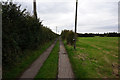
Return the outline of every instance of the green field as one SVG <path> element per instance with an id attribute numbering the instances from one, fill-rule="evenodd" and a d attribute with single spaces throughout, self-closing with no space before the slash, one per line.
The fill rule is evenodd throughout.
<path id="1" fill-rule="evenodd" d="M 56 78 L 57 77 L 58 69 L 58 58 L 59 52 L 58 54 L 59 50 L 59 43 L 58 40 L 55 46 L 47 59 L 44 63 L 42 67 L 40 69 L 38 73 L 35 78 Z"/>
<path id="2" fill-rule="evenodd" d="M 71 64 L 72 64 L 72 67 L 76 77 L 79 78 L 117 78 L 118 72 L 118 38 L 116 37 L 86 37 L 88 38 L 83 37 L 79 37 L 76 44 L 77 47 L 75 51 L 73 48 L 73 46 L 67 45 L 65 41 L 64 42 L 65 46 L 69 56 Z"/>

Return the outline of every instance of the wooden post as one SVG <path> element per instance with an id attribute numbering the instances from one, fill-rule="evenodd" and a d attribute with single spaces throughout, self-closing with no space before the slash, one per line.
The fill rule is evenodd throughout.
<path id="1" fill-rule="evenodd" d="M 36 5 L 36 0 L 33 0 L 33 8 L 34 12 L 34 16 L 37 20 L 37 16 Z"/>
<path id="2" fill-rule="evenodd" d="M 77 24 L 77 10 L 78 4 L 78 0 L 76 0 L 76 5 L 75 18 L 75 29 L 74 42 L 74 49 L 76 49 L 76 39 L 77 35 L 76 37 Z"/>
<path id="3" fill-rule="evenodd" d="M 56 35 L 57 33 L 57 25 L 56 27 Z"/>

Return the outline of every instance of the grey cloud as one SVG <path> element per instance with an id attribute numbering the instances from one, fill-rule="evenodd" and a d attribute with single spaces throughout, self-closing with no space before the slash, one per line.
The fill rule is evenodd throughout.
<path id="1" fill-rule="evenodd" d="M 78 11 L 78 21 L 77 32 L 81 33 L 82 32 L 100 32 L 117 31 L 118 29 L 117 25 L 118 19 L 118 3 L 116 3 L 120 0 L 79 0 Z M 64 29 L 74 30 L 75 10 L 75 0 L 37 0 L 37 13 L 41 20 L 45 20 L 43 22 L 44 25 L 50 27 L 55 33 L 56 31 L 56 26 L 58 26 L 59 32 L 59 33 Z M 30 0 L 23 1 L 17 0 L 21 5 L 22 3 L 22 8 L 27 8 L 28 11 L 32 14 L 33 9 L 32 8 L 32 1 Z"/>
<path id="2" fill-rule="evenodd" d="M 45 14 L 59 14 L 66 13 L 66 14 L 72 11 L 69 6 L 71 6 L 66 2 L 49 2 L 47 3 L 43 2 L 39 2 L 38 5 L 40 7 L 37 7 L 38 13 Z"/>

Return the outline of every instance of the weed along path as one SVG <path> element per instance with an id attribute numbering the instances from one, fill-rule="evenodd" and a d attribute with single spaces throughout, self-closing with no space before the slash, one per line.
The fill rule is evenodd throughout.
<path id="1" fill-rule="evenodd" d="M 58 72 L 58 79 L 61 78 L 74 78 L 74 74 L 69 60 L 68 55 L 66 51 L 63 43 L 60 37 L 60 46 L 59 59 Z"/>
<path id="2" fill-rule="evenodd" d="M 20 78 L 34 78 L 43 64 L 44 62 L 48 57 L 56 43 L 57 39 L 45 52 L 40 55 L 41 56 L 37 58 L 39 59 L 36 59 L 30 67 L 24 72 Z"/>

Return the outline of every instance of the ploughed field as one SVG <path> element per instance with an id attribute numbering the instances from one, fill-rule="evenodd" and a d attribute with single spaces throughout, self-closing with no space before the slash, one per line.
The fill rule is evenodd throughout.
<path id="1" fill-rule="evenodd" d="M 72 64 L 72 67 L 76 77 L 79 78 L 117 78 L 118 76 L 118 37 L 79 37 L 76 44 L 77 47 L 75 51 L 73 48 L 73 46 L 67 45 L 65 41 L 64 43 L 69 56 L 71 64 Z"/>

